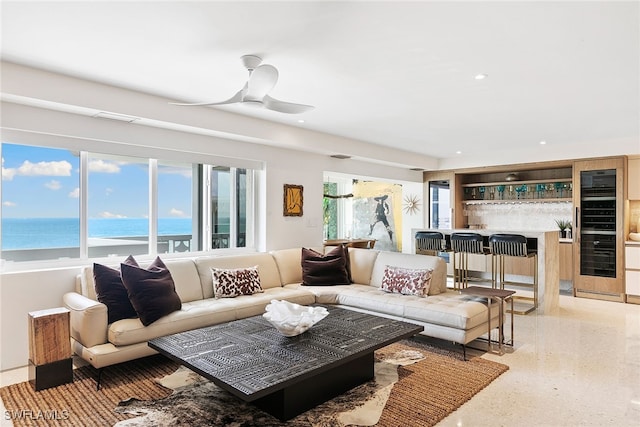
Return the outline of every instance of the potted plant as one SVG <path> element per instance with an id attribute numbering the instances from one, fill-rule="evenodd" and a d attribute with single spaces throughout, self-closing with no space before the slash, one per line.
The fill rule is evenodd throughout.
<path id="1" fill-rule="evenodd" d="M 571 227 L 571 224 L 569 220 L 557 219 L 555 221 L 560 231 L 560 235 L 561 239 L 566 237 L 566 232 L 567 228 Z"/>

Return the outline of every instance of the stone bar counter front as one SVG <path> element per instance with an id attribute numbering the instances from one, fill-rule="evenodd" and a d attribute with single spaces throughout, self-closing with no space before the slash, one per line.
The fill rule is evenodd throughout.
<path id="1" fill-rule="evenodd" d="M 449 243 L 451 233 L 477 233 L 483 236 L 487 247 L 488 247 L 488 237 L 494 234 L 517 234 L 525 236 L 528 240 L 531 246 L 535 245 L 538 255 L 538 306 L 537 311 L 540 313 L 552 313 L 558 310 L 559 306 L 560 285 L 559 274 L 559 238 L 557 230 L 549 231 L 496 230 L 480 229 L 412 229 L 412 252 L 416 254 L 416 232 L 434 231 L 441 232 Z"/>

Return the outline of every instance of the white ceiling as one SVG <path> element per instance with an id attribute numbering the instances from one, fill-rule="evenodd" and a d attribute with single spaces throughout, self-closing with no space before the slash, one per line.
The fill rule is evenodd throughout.
<path id="1" fill-rule="evenodd" d="M 188 102 L 225 100 L 241 88 L 248 76 L 239 59 L 244 54 L 257 54 L 280 71 L 280 80 L 270 95 L 279 99 L 317 106 L 313 111 L 296 116 L 232 105 L 226 110 L 350 138 L 403 149 L 443 159 L 521 150 L 548 150 L 550 159 L 558 148 L 626 141 L 640 154 L 640 60 L 639 5 L 638 1 L 484 2 L 306 2 L 185 2 L 56 2 L 2 1 L 2 59 Z M 489 76 L 482 81 L 473 77 L 481 72 Z"/>

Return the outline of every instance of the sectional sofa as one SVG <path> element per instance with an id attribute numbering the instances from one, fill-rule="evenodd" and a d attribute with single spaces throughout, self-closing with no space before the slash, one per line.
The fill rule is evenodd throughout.
<path id="1" fill-rule="evenodd" d="M 107 305 L 97 301 L 93 267 L 84 268 L 78 278 L 76 291 L 64 294 L 64 305 L 70 310 L 72 345 L 73 351 L 96 368 L 101 368 L 118 363 L 150 355 L 156 352 L 146 345 L 148 340 L 157 337 L 262 314 L 271 300 L 285 300 L 303 305 L 316 304 L 334 304 L 349 309 L 357 310 L 423 325 L 425 335 L 465 345 L 488 331 L 488 317 L 486 300 L 446 289 L 446 264 L 438 257 L 353 248 L 348 249 L 352 285 L 306 286 L 302 284 L 301 247 L 270 252 L 222 256 L 208 256 L 185 259 L 169 259 L 164 261 L 171 274 L 181 305 L 180 309 L 164 316 L 146 326 L 137 318 L 127 318 L 108 323 Z M 262 292 L 230 298 L 214 298 L 212 269 L 236 269 L 257 266 Z M 380 289 L 385 271 L 390 266 L 411 269 L 431 269 L 431 283 L 427 297 L 386 292 Z M 492 312 L 492 327 L 498 327 L 498 306 Z"/>

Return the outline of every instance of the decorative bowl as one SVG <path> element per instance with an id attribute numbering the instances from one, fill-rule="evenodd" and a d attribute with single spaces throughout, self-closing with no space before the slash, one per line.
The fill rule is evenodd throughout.
<path id="1" fill-rule="evenodd" d="M 322 307 L 309 307 L 281 300 L 272 300 L 266 307 L 266 311 L 262 316 L 269 322 L 283 335 L 287 337 L 291 337 L 299 335 L 306 331 L 329 314 L 326 308 Z"/>
<path id="2" fill-rule="evenodd" d="M 630 233 L 629 235 L 629 239 L 633 241 L 640 241 L 640 233 Z"/>

